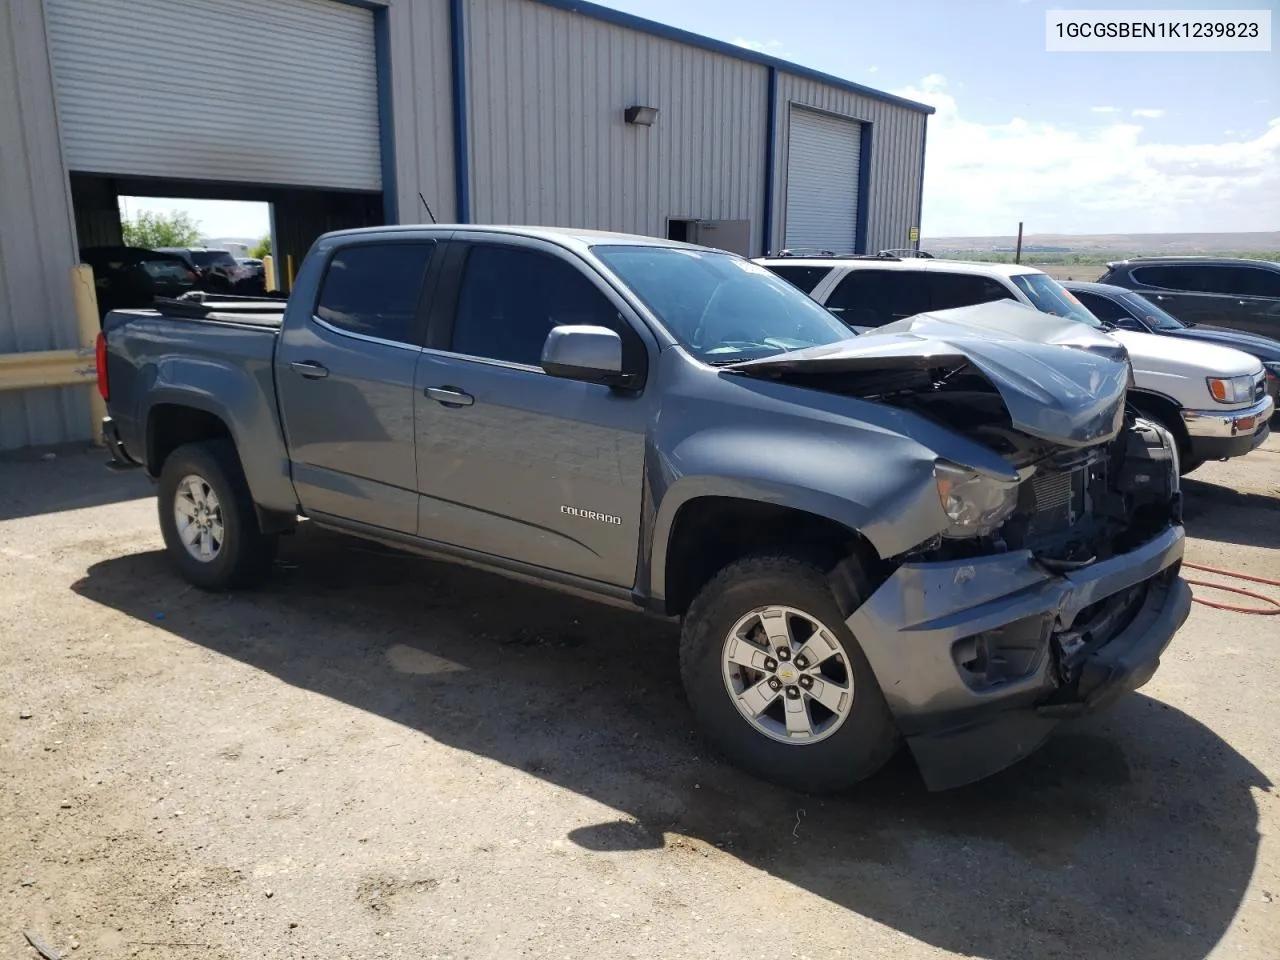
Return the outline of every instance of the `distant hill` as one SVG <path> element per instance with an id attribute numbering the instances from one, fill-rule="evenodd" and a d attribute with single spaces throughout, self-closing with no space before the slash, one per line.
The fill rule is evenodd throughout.
<path id="1" fill-rule="evenodd" d="M 1023 240 L 1023 252 L 1043 255 L 1074 254 L 1118 255 L 1123 254 L 1166 255 L 1204 254 L 1273 254 L 1280 249 L 1280 232 L 1249 232 L 1240 233 L 1103 234 L 1099 235 L 1025 234 Z M 943 237 L 922 239 L 921 248 L 935 253 L 1012 253 L 1016 245 L 1016 235 L 987 237 Z"/>

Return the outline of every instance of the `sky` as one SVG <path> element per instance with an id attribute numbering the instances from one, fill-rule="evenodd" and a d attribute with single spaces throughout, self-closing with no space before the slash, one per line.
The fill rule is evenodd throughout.
<path id="1" fill-rule="evenodd" d="M 1076 6 L 1053 0 L 917 0 L 899 4 L 872 0 L 603 0 L 604 5 L 742 46 L 929 104 L 938 110 L 928 121 L 923 229 L 925 237 L 1011 235 L 1022 219 L 1028 233 L 1230 232 L 1280 230 L 1280 42 L 1268 53 L 1047 53 L 1045 48 L 1045 9 L 1132 9 L 1144 1 L 1089 0 Z M 268 232 L 266 205 L 146 200 L 147 209 L 189 209 L 209 236 L 256 237 Z M 1146 0 L 1147 7 L 1165 9 L 1272 8 L 1273 31 L 1280 30 L 1278 0 Z"/>

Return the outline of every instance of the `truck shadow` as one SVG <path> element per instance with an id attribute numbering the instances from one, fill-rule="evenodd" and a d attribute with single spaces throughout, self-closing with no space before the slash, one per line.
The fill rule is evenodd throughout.
<path id="1" fill-rule="evenodd" d="M 1184 498 L 1184 520 L 1189 536 L 1220 542 L 1267 548 L 1280 548 L 1280 499 L 1252 492 L 1241 492 L 1224 485 L 1184 476 L 1182 483 Z"/>
<path id="2" fill-rule="evenodd" d="M 1252 790 L 1270 787 L 1265 776 L 1209 729 L 1182 712 L 1137 694 L 1109 713 L 1064 730 L 1035 756 L 998 776 L 962 790 L 930 795 L 905 755 L 847 797 L 813 798 L 761 783 L 706 755 L 679 690 L 674 626 L 471 570 L 391 552 L 305 525 L 282 549 L 282 563 L 270 586 L 259 593 L 214 597 L 181 590 L 163 554 L 155 552 L 102 561 L 73 587 L 78 594 L 306 689 L 416 729 L 438 741 L 520 769 L 615 808 L 619 816 L 569 833 L 569 841 L 592 851 L 619 851 L 666 847 L 696 868 L 711 847 L 851 910 L 943 949 L 999 960 L 1038 956 L 1194 960 L 1208 956 L 1241 905 L 1258 854 L 1258 811 Z"/>

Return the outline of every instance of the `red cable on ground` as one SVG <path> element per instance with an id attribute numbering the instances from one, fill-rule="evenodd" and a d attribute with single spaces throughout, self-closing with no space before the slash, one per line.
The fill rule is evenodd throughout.
<path id="1" fill-rule="evenodd" d="M 1246 589 L 1205 581 L 1187 579 L 1188 584 L 1239 594 L 1270 605 L 1271 609 L 1219 603 L 1193 596 L 1193 601 L 1213 608 L 1258 615 L 1280 615 L 1280 601 Z M 1280 580 L 1261 577 L 1184 561 L 1183 567 L 1217 574 L 1226 577 L 1273 586 L 1280 587 Z"/>

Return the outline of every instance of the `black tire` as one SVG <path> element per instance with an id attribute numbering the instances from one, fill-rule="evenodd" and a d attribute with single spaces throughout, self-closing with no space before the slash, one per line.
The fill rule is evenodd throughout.
<path id="1" fill-rule="evenodd" d="M 229 440 L 214 440 L 184 445 L 173 451 L 164 462 L 159 480 L 158 507 L 160 526 L 169 555 L 185 579 L 195 586 L 212 591 L 256 586 L 266 578 L 274 560 L 278 537 L 261 533 L 250 494 L 234 444 Z M 221 513 L 223 536 L 215 556 L 205 562 L 192 555 L 182 540 L 175 515 L 175 503 L 180 482 L 190 475 L 204 480 L 217 498 Z"/>
<path id="2" fill-rule="evenodd" d="M 844 790 L 875 773 L 892 757 L 899 742 L 896 726 L 866 656 L 843 621 L 862 597 L 845 597 L 843 613 L 822 570 L 812 563 L 786 555 L 756 555 L 730 564 L 709 581 L 695 598 L 683 622 L 680 652 L 681 673 L 689 703 L 707 739 L 733 762 L 756 776 L 808 793 L 829 793 Z M 819 620 L 842 646 L 853 684 L 853 705 L 845 721 L 829 737 L 810 743 L 783 743 L 759 731 L 740 713 L 728 689 L 722 667 L 724 644 L 736 622 L 751 611 L 771 605 L 792 607 Z"/>
<path id="3" fill-rule="evenodd" d="M 1169 431 L 1178 447 L 1180 475 L 1186 475 L 1204 464 L 1204 458 L 1193 457 L 1190 448 L 1190 438 L 1186 426 L 1177 410 L 1167 403 L 1146 402 L 1135 405 L 1142 417 L 1157 423 Z"/>

